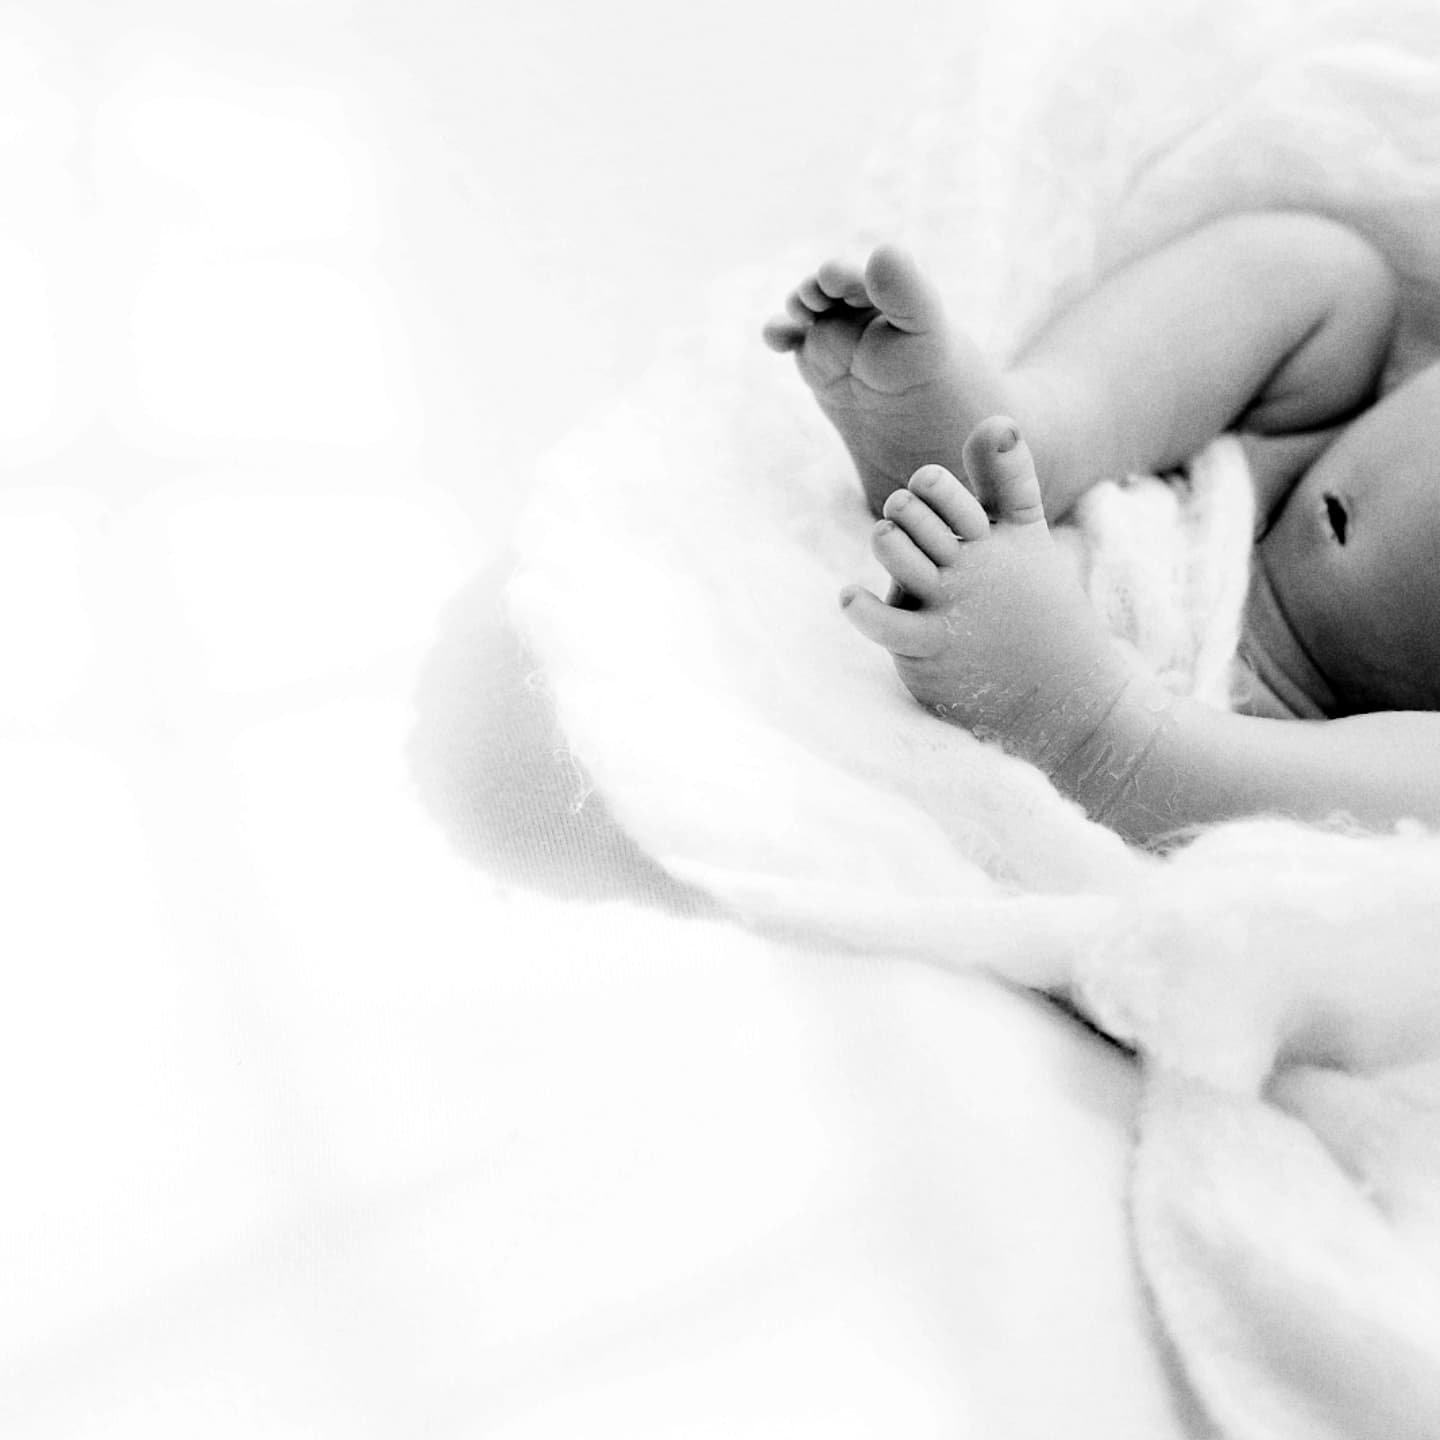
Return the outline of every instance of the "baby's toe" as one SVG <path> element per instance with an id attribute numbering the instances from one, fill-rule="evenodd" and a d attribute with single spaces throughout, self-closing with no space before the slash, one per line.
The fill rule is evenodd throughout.
<path id="1" fill-rule="evenodd" d="M 848 586 L 841 592 L 840 603 L 850 621 L 867 638 L 898 656 L 915 659 L 931 658 L 941 648 L 944 638 L 943 626 L 938 626 L 934 616 L 899 609 L 884 603 L 860 586 Z"/>
<path id="2" fill-rule="evenodd" d="M 875 556 L 899 586 L 915 598 L 923 601 L 935 597 L 940 589 L 938 572 L 935 565 L 919 548 L 907 533 L 889 519 L 878 522 L 872 532 L 871 546 Z"/>
<path id="3" fill-rule="evenodd" d="M 960 542 L 951 527 L 922 497 L 908 490 L 893 491 L 887 498 L 882 509 L 883 515 L 902 529 L 926 557 L 938 566 L 952 565 L 959 559 Z"/>
<path id="4" fill-rule="evenodd" d="M 776 316 L 767 321 L 762 331 L 762 339 L 767 346 L 773 350 L 782 353 L 799 348 L 803 343 L 809 327 L 796 322 L 787 316 Z"/>
<path id="5" fill-rule="evenodd" d="M 918 469 L 909 481 L 909 489 L 935 512 L 949 529 L 963 541 L 971 542 L 988 538 L 989 521 L 980 502 L 951 472 L 941 466 L 931 464 Z"/>
<path id="6" fill-rule="evenodd" d="M 829 309 L 834 304 L 834 298 L 826 293 L 822 287 L 817 275 L 811 275 L 802 280 L 795 293 L 806 308 L 814 313 L 819 314 Z"/>
<path id="7" fill-rule="evenodd" d="M 1013 421 L 1004 416 L 993 416 L 977 425 L 964 444 L 965 467 L 983 506 L 994 522 L 1018 525 L 1044 524 L 1044 512 L 1040 488 L 1029 448 Z"/>
<path id="8" fill-rule="evenodd" d="M 855 308 L 868 308 L 871 302 L 862 271 L 856 266 L 842 261 L 830 260 L 820 265 L 816 277 L 821 288 L 826 294 Z"/>
<path id="9" fill-rule="evenodd" d="M 893 246 L 882 246 L 872 253 L 865 270 L 866 287 L 874 303 L 893 325 L 907 332 L 919 334 L 941 328 L 945 324 L 943 304 L 938 292 L 926 278 L 910 254 Z"/>
<path id="10" fill-rule="evenodd" d="M 791 320 L 803 326 L 807 326 L 813 323 L 817 317 L 817 312 L 805 303 L 801 290 L 797 287 L 785 300 L 785 311 Z"/>

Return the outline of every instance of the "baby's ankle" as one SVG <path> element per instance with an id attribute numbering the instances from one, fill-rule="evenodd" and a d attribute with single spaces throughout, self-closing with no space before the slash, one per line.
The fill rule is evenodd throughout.
<path id="1" fill-rule="evenodd" d="M 1074 696 L 1068 725 L 1058 726 L 1046 751 L 1028 757 L 1048 774 L 1059 790 L 1081 805 L 1091 819 L 1110 826 L 1129 838 L 1149 838 L 1151 826 L 1137 824 L 1133 814 L 1143 782 L 1158 750 L 1165 749 L 1175 727 L 1183 721 L 1185 705 L 1150 675 L 1134 672 L 1121 676 L 1109 671 L 1098 675 L 1088 694 Z"/>

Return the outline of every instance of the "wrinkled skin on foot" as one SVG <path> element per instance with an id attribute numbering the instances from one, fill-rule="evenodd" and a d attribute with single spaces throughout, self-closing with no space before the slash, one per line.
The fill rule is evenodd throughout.
<path id="1" fill-rule="evenodd" d="M 892 246 L 874 251 L 863 270 L 840 261 L 829 261 L 801 283 L 786 301 L 786 313 L 769 321 L 763 336 L 772 349 L 795 354 L 798 370 L 851 452 L 872 510 L 879 513 L 886 498 L 924 464 L 937 463 L 961 473 L 964 438 L 980 419 L 1009 405 L 999 375 L 965 336 L 948 326 L 939 296 L 908 255 Z"/>
<path id="2" fill-rule="evenodd" d="M 847 615 L 861 633 L 890 651 L 902 680 L 920 704 L 1054 773 L 1096 733 L 1134 676 L 1130 666 L 1102 626 L 1049 533 L 1029 451 L 1011 421 L 996 416 L 978 426 L 964 446 L 964 460 L 975 494 L 940 466 L 925 467 L 887 501 L 872 538 L 874 552 L 895 583 L 885 602 L 857 586 L 841 593 Z"/>

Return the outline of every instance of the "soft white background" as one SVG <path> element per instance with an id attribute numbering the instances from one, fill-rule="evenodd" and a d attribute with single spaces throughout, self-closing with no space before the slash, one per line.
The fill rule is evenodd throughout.
<path id="1" fill-rule="evenodd" d="M 329 8 L 353 13 L 355 32 L 403 73 L 409 95 L 401 121 L 423 123 L 425 160 L 391 154 L 413 183 L 406 222 L 432 289 L 427 313 L 411 316 L 425 331 L 448 319 L 476 450 L 452 458 L 478 474 L 486 511 L 512 508 L 536 455 L 558 432 L 606 401 L 649 360 L 664 328 L 687 323 L 709 280 L 730 267 L 768 257 L 787 243 L 832 229 L 851 210 L 855 180 L 880 128 L 912 102 L 906 78 L 929 74 L 927 51 L 941 16 L 956 13 L 936 0 L 738 2 L 705 14 L 648 0 L 604 4 L 431 1 Z M 292 16 L 312 8 L 297 3 L 275 7 Z"/>
<path id="2" fill-rule="evenodd" d="M 1119 1208 L 1128 1077 L 1114 1056 L 1056 1041 L 1055 1023 L 1021 998 L 907 969 L 791 954 L 720 924 L 564 903 L 480 867 L 421 803 L 405 754 L 441 616 L 499 556 L 536 458 L 557 435 L 616 395 L 717 272 L 838 224 L 860 154 L 905 98 L 941 10 L 934 0 L 685 6 L 300 0 L 6 6 L 0 21 L 0 939 L 0 1429 L 7 1437 L 691 1434 L 1055 1434 L 1081 1409 L 1109 1436 L 1122 1416 L 1155 1436 L 1169 1410 L 1132 1293 Z M 456 714 L 454 753 L 485 742 Z M 1056 1285 L 1082 1255 L 1091 1282 Z"/>

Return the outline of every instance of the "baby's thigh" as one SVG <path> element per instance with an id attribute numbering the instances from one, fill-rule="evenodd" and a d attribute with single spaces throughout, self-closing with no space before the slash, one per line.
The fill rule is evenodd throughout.
<path id="1" fill-rule="evenodd" d="M 1362 409 L 1373 397 L 1395 341 L 1399 298 L 1393 274 L 1379 252 L 1360 236 L 1339 225 L 1307 217 L 1310 246 L 1318 252 L 1308 257 L 1308 268 L 1297 255 L 1296 283 L 1314 287 L 1322 307 L 1320 321 L 1273 372 L 1243 417 L 1243 428 L 1263 434 L 1285 434 L 1312 430 L 1345 421 Z"/>

